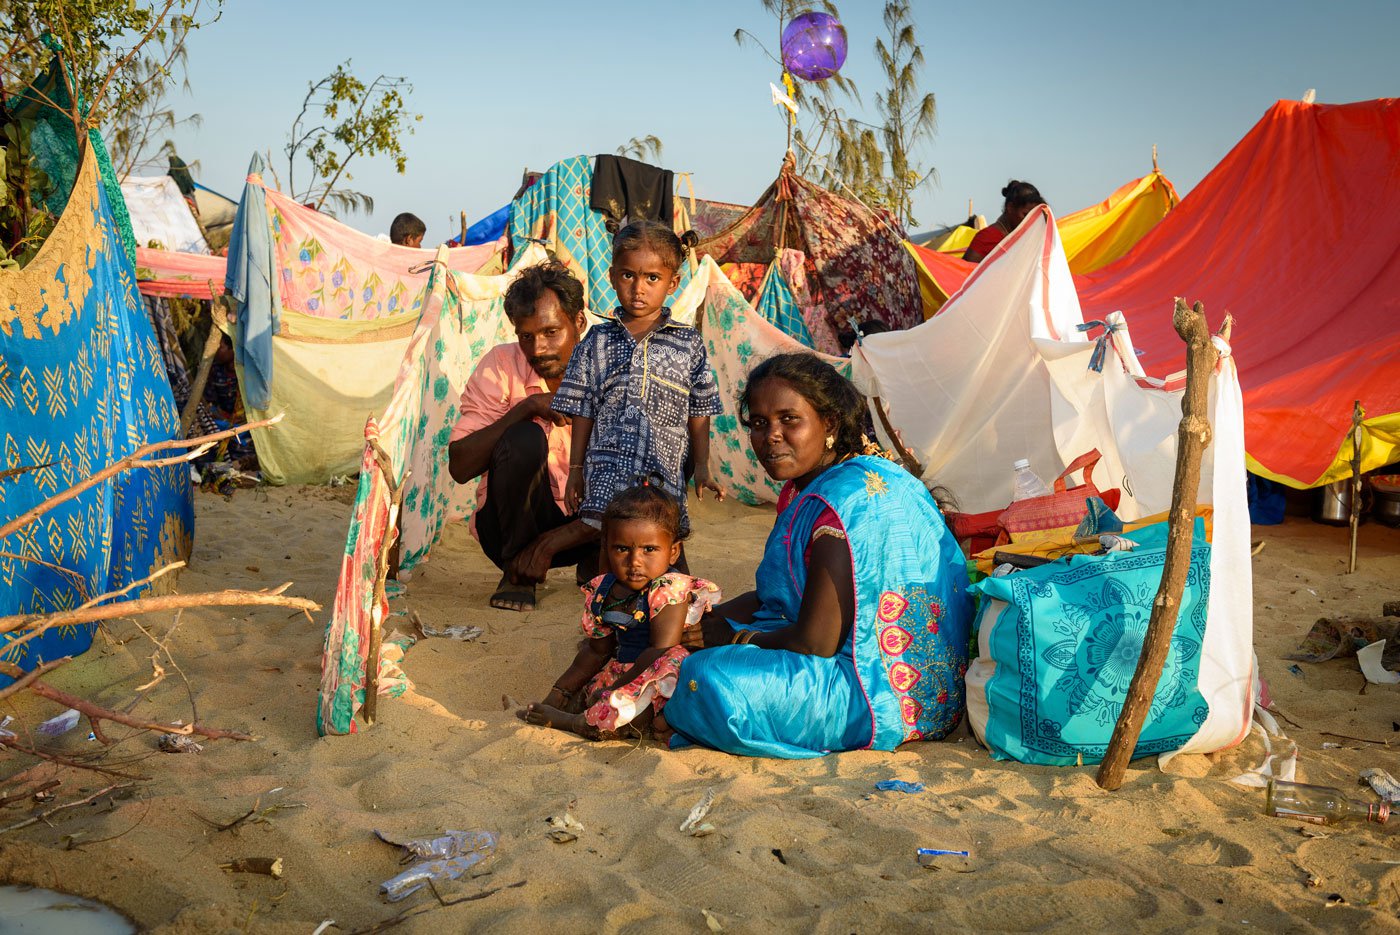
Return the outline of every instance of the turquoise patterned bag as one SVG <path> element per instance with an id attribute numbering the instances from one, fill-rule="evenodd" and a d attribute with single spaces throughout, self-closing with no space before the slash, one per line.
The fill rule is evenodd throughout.
<path id="1" fill-rule="evenodd" d="M 1079 555 L 974 585 L 984 596 L 979 643 L 982 669 L 989 659 L 995 666 L 985 685 L 985 728 L 978 732 L 994 758 L 1049 765 L 1096 764 L 1104 754 L 1136 668 L 1163 569 L 1167 526 L 1159 523 L 1127 534 L 1139 546 L 1132 551 L 1096 556 Z M 1138 757 L 1179 749 L 1196 733 L 1209 711 L 1197 685 L 1208 600 L 1210 548 L 1198 517 L 1182 604 L 1165 667 L 1133 756 Z M 969 698 L 975 724 L 981 720 L 978 699 Z M 976 676 L 969 671 L 969 695 L 977 693 Z"/>

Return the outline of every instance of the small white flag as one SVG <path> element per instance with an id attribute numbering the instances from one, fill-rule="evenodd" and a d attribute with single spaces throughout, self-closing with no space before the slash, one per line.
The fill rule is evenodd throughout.
<path id="1" fill-rule="evenodd" d="M 772 96 L 772 103 L 776 106 L 782 106 L 788 109 L 794 116 L 798 114 L 798 106 L 795 101 L 776 85 L 770 82 L 770 88 Z"/>

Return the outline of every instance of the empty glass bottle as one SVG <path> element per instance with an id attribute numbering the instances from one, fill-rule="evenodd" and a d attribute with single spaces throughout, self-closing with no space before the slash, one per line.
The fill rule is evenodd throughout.
<path id="1" fill-rule="evenodd" d="M 1388 803 L 1369 803 L 1346 798 L 1339 789 L 1270 779 L 1267 786 L 1265 812 L 1271 816 L 1319 824 L 1335 824 L 1345 821 L 1366 821 L 1384 824 L 1389 817 L 1390 807 Z"/>

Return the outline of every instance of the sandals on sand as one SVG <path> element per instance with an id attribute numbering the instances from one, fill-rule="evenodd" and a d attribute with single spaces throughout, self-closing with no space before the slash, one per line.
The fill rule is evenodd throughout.
<path id="1" fill-rule="evenodd" d="M 488 602 L 492 608 L 528 613 L 534 611 L 536 604 L 536 595 L 535 586 L 530 584 L 518 585 L 511 583 L 507 576 L 503 576 L 495 591 Z"/>

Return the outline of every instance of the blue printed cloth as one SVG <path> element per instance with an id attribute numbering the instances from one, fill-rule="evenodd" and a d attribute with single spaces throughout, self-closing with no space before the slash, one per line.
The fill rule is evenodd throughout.
<path id="1" fill-rule="evenodd" d="M 230 236 L 225 289 L 237 305 L 237 321 L 232 340 L 238 364 L 243 374 L 242 392 L 249 406 L 263 410 L 269 406 L 272 375 L 272 341 L 280 326 L 281 292 L 276 280 L 278 266 L 264 190 L 260 176 L 265 167 L 263 157 L 255 151 L 248 169 L 249 180 L 245 185 Z"/>
<path id="2" fill-rule="evenodd" d="M 984 736 L 994 758 L 1055 766 L 1101 761 L 1120 713 L 1140 655 L 1164 564 L 1166 524 L 1155 524 L 1127 534 L 1139 545 L 1130 552 L 1111 552 L 1102 556 L 1078 555 L 1002 577 L 988 578 L 973 585 L 986 597 L 1006 603 L 994 622 L 984 616 L 981 626 L 993 628 L 985 639 L 996 668 L 986 687 L 989 716 Z M 1179 749 L 1199 730 L 1209 711 L 1198 684 L 1210 582 L 1210 552 L 1201 518 L 1197 518 L 1186 585 L 1165 666 L 1133 756 L 1137 757 Z"/>
<path id="3" fill-rule="evenodd" d="M 770 265 L 754 304 L 763 317 L 808 348 L 814 347 L 814 341 L 803 315 L 801 309 L 780 270 L 779 264 L 777 259 Z"/>
<path id="4" fill-rule="evenodd" d="M 156 336 L 137 292 L 134 265 L 128 260 L 93 158 L 80 164 L 74 187 L 48 243 L 23 270 L 0 270 L 0 472 L 16 472 L 0 479 L 0 523 L 13 519 L 148 443 L 179 437 L 179 421 Z M 0 616 L 63 610 L 145 578 L 154 570 L 188 556 L 194 519 L 187 466 L 126 471 L 43 513 L 39 520 L 0 540 Z M 0 658 L 27 671 L 41 662 L 84 652 L 91 643 L 93 626 L 69 626 L 50 629 L 41 636 L 14 646 L 18 631 L 0 635 Z"/>
<path id="5" fill-rule="evenodd" d="M 890 750 L 907 741 L 945 738 L 962 720 L 971 611 L 965 559 L 928 491 L 917 478 L 883 458 L 862 455 L 820 473 L 779 513 L 755 576 L 760 612 L 743 627 L 768 632 L 793 625 L 798 619 L 807 578 L 806 552 L 820 518 L 829 510 L 836 513 L 847 536 L 854 574 L 856 618 L 845 642 L 831 658 L 747 644 L 719 646 L 690 654 L 682 663 L 676 690 L 665 711 L 668 723 L 678 732 L 673 747 L 692 742 L 741 755 L 800 758 L 853 749 Z"/>
<path id="6" fill-rule="evenodd" d="M 638 342 L 621 322 L 613 320 L 594 326 L 575 348 L 551 407 L 557 412 L 595 420 L 585 459 L 585 499 L 579 511 L 586 518 L 598 519 L 614 495 L 644 477 L 659 474 L 665 490 L 680 501 L 683 528 L 689 530 L 683 464 L 689 448 L 688 419 L 716 415 L 722 411 L 716 380 L 698 330 L 671 321 L 669 309 L 663 309 L 661 323 Z"/>
<path id="7" fill-rule="evenodd" d="M 588 307 L 598 313 L 615 308 L 617 297 L 607 277 L 611 262 L 612 237 L 607 230 L 604 216 L 590 207 L 593 159 L 580 155 L 563 160 L 553 165 L 510 206 L 508 227 L 513 251 L 517 255 L 527 247 L 531 239 L 544 241 L 548 249 L 583 282 Z"/>

